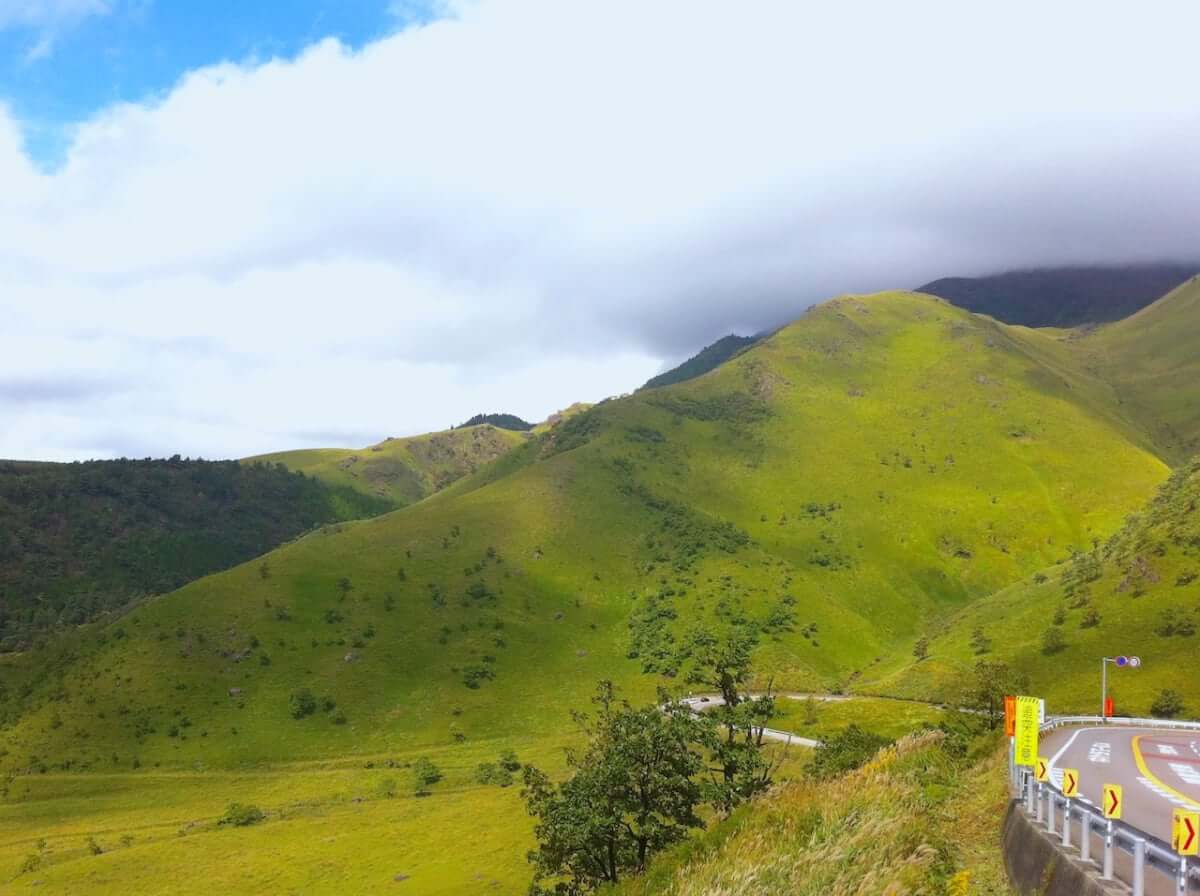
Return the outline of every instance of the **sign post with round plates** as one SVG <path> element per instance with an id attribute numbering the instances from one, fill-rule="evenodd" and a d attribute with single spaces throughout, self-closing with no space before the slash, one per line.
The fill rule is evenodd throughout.
<path id="1" fill-rule="evenodd" d="M 1119 655 L 1113 657 L 1102 657 L 1102 666 L 1101 721 L 1105 721 L 1112 713 L 1112 706 L 1107 693 L 1107 668 L 1110 663 L 1118 668 L 1130 668 L 1135 669 L 1141 667 L 1141 660 L 1139 656 Z"/>

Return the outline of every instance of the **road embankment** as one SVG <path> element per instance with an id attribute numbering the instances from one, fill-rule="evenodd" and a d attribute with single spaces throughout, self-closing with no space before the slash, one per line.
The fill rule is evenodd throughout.
<path id="1" fill-rule="evenodd" d="M 1037 828 L 1019 808 L 1017 802 L 1011 802 L 1004 822 L 1002 846 L 1005 864 L 1011 884 L 1020 894 L 1037 894 L 1041 896 L 1110 896 L 1117 892 L 1127 892 L 1126 888 L 1112 889 L 1113 883 L 1103 883 L 1068 855 L 1063 853 L 1055 842 L 1043 831 Z"/>

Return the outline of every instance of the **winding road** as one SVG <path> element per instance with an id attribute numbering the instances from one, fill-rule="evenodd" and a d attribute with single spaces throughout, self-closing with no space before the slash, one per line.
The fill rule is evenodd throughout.
<path id="1" fill-rule="evenodd" d="M 804 737 L 794 733 L 770 728 L 763 728 L 763 739 L 812 748 L 819 747 L 822 743 L 818 740 Z M 696 714 L 724 704 L 724 699 L 719 695 L 711 694 L 709 695 L 692 695 L 679 701 L 687 706 Z M 810 696 L 818 700 L 837 700 L 848 699 L 843 697 L 819 697 L 815 695 L 802 695 L 781 694 L 775 693 L 775 698 L 796 699 L 806 699 Z M 750 694 L 750 697 L 762 696 L 757 694 Z"/>

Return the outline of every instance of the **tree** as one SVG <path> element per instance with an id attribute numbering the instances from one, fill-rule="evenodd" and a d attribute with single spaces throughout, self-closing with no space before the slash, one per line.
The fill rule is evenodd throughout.
<path id="1" fill-rule="evenodd" d="M 962 698 L 965 707 L 979 712 L 987 722 L 989 728 L 995 729 L 1004 715 L 1004 696 L 1018 694 L 1028 689 L 1028 680 L 1023 674 L 1015 672 L 1004 662 L 980 660 L 975 665 L 972 678 Z"/>
<path id="2" fill-rule="evenodd" d="M 806 725 L 815 725 L 819 720 L 817 701 L 811 695 L 804 700 L 804 710 L 803 723 Z"/>
<path id="3" fill-rule="evenodd" d="M 442 774 L 439 768 L 427 757 L 421 757 L 413 763 L 412 770 L 415 795 L 425 795 L 429 793 L 429 787 L 441 779 Z"/>
<path id="4" fill-rule="evenodd" d="M 542 771 L 531 765 L 524 766 L 522 792 L 530 815 L 537 819 L 535 834 L 539 846 L 528 855 L 536 870 L 532 892 L 574 896 L 592 891 L 602 884 L 619 882 L 626 875 L 644 870 L 650 855 L 683 839 L 688 829 L 703 826 L 695 810 L 703 797 L 695 779 L 703 764 L 694 747 L 700 722 L 686 706 L 671 702 L 664 707 L 633 708 L 626 703 L 617 703 L 611 682 L 602 682 L 594 699 L 599 709 L 594 719 L 575 714 L 589 738 L 583 753 L 570 752 L 567 760 L 574 773 L 567 781 L 555 786 Z M 541 887 L 543 880 L 564 877 L 548 891 Z"/>
<path id="5" fill-rule="evenodd" d="M 1049 655 L 1057 653 L 1064 649 L 1066 645 L 1065 639 L 1060 628 L 1054 627 L 1048 629 L 1043 633 L 1042 640 L 1042 649 L 1043 653 Z"/>
<path id="6" fill-rule="evenodd" d="M 1159 718 L 1174 718 L 1184 712 L 1185 706 L 1181 695 L 1173 689 L 1163 689 L 1154 700 L 1150 709 L 1152 716 Z"/>
<path id="7" fill-rule="evenodd" d="M 913 656 L 920 662 L 928 657 L 929 646 L 927 638 L 922 637 L 915 643 L 913 650 Z"/>
<path id="8" fill-rule="evenodd" d="M 774 769 L 761 750 L 765 726 L 777 713 L 769 684 L 765 696 L 754 698 L 742 692 L 742 688 L 751 678 L 751 654 L 758 641 L 757 631 L 747 625 L 739 625 L 720 635 L 708 630 L 698 630 L 691 635 L 689 650 L 694 662 L 687 677 L 689 683 L 705 686 L 719 691 L 720 701 L 702 715 L 702 745 L 707 749 L 709 778 L 705 788 L 707 800 L 723 814 L 728 814 L 736 805 L 769 787 Z"/>
<path id="9" fill-rule="evenodd" d="M 350 591 L 352 591 L 354 586 L 348 577 L 342 577 L 337 580 L 336 586 L 339 593 L 339 601 L 344 601 Z"/>
<path id="10" fill-rule="evenodd" d="M 991 641 L 986 636 L 981 626 L 976 626 L 972 632 L 971 641 L 971 645 L 973 652 L 977 655 L 988 653 L 991 649 Z"/>

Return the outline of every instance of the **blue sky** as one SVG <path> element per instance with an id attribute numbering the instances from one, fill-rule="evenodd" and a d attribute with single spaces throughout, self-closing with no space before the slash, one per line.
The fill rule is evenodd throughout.
<path id="1" fill-rule="evenodd" d="M 117 102 L 137 102 L 169 90 L 189 70 L 224 61 L 242 62 L 294 56 L 303 48 L 330 36 L 354 48 L 432 16 L 433 3 L 420 0 L 221 0 L 0 0 L 0 97 L 21 124 L 26 152 L 44 169 L 53 169 L 62 159 L 74 126 L 101 108 Z"/>

